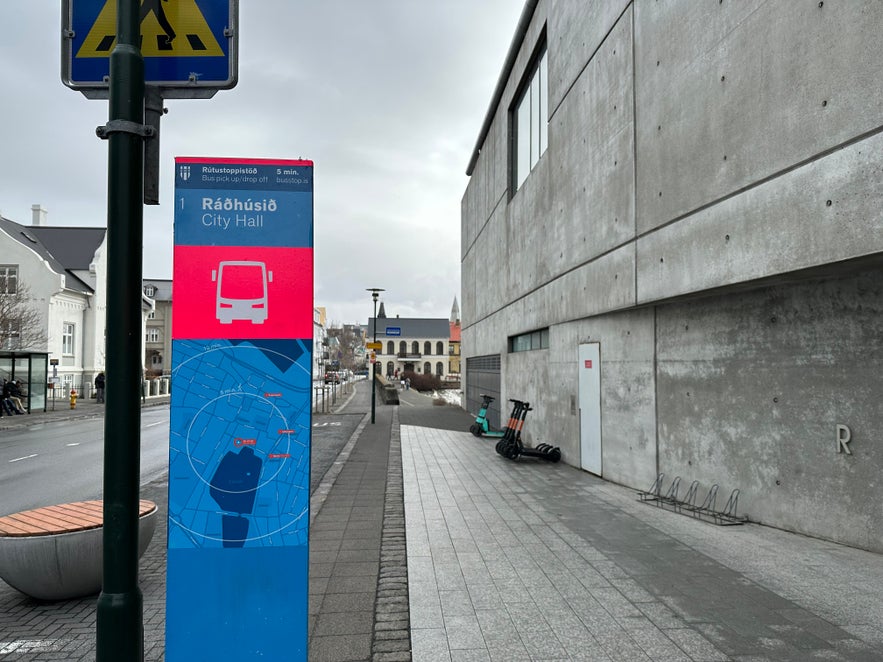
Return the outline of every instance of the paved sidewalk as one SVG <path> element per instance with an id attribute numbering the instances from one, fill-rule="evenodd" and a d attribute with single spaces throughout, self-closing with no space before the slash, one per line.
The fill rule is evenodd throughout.
<path id="1" fill-rule="evenodd" d="M 377 406 L 376 424 L 370 424 L 370 390 L 359 388 L 338 410 L 362 416 L 354 431 L 341 439 L 342 452 L 311 494 L 310 661 L 371 660 L 377 662 L 496 660 L 737 661 L 883 661 L 883 556 L 758 526 L 719 527 L 638 502 L 634 493 L 568 466 L 527 459 L 508 461 L 495 454 L 492 440 L 478 440 L 466 431 L 471 418 L 457 407 L 441 406 L 413 391 L 400 393 L 400 407 Z M 0 661 L 95 660 L 95 597 L 45 604 L 30 599 L 0 582 Z M 146 660 L 164 660 L 165 582 L 165 527 L 161 525 L 141 563 Z M 166 517 L 167 477 L 143 487 L 142 496 L 155 500 Z"/>
<path id="2" fill-rule="evenodd" d="M 635 493 L 568 466 L 527 459 L 508 461 L 495 454 L 493 441 L 478 440 L 467 433 L 403 425 L 401 429 L 405 490 L 411 630 L 414 660 L 595 660 L 638 661 L 883 660 L 883 556 L 755 525 L 719 527 L 636 501 Z"/>

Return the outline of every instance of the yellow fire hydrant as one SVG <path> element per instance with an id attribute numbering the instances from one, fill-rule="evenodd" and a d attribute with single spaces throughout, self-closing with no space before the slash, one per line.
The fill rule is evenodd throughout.
<path id="1" fill-rule="evenodd" d="M 75 389 L 71 389 L 70 394 L 70 409 L 76 409 L 77 397 L 77 393 Z"/>

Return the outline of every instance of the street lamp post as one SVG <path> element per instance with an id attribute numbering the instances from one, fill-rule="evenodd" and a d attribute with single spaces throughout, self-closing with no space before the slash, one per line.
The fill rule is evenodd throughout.
<path id="1" fill-rule="evenodd" d="M 367 291 L 371 292 L 374 306 L 373 331 L 373 340 L 376 346 L 377 338 L 377 304 L 379 293 L 386 290 L 379 288 L 367 288 Z M 371 363 L 371 387 L 372 391 L 371 404 L 371 423 L 375 424 L 376 390 L 376 384 L 375 380 L 376 376 L 376 363 Z"/>

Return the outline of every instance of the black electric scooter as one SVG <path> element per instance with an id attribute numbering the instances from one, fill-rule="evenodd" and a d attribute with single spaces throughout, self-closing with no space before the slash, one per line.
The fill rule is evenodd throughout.
<path id="1" fill-rule="evenodd" d="M 561 458 L 560 448 L 544 443 L 539 444 L 533 448 L 525 447 L 521 440 L 521 434 L 528 412 L 532 410 L 529 403 L 516 400 L 509 400 L 514 403 L 513 411 L 514 425 L 510 423 L 507 429 L 507 433 L 512 430 L 511 434 L 504 436 L 496 445 L 495 449 L 497 453 L 508 459 L 514 460 L 521 456 L 541 458 L 553 462 L 558 462 Z"/>

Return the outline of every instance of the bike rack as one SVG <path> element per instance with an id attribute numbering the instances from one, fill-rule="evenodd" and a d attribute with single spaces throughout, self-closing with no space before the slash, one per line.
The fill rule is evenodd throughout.
<path id="1" fill-rule="evenodd" d="M 748 516 L 739 516 L 737 512 L 740 489 L 734 489 L 722 510 L 716 510 L 716 499 L 719 488 L 718 484 L 713 484 L 709 489 L 701 505 L 695 505 L 699 486 L 698 479 L 692 482 L 683 499 L 678 498 L 681 480 L 680 476 L 675 477 L 666 493 L 662 495 L 664 473 L 659 473 L 653 483 L 648 490 L 638 492 L 639 501 L 668 509 L 674 512 L 691 515 L 696 518 L 723 526 L 744 524 L 749 521 Z"/>

